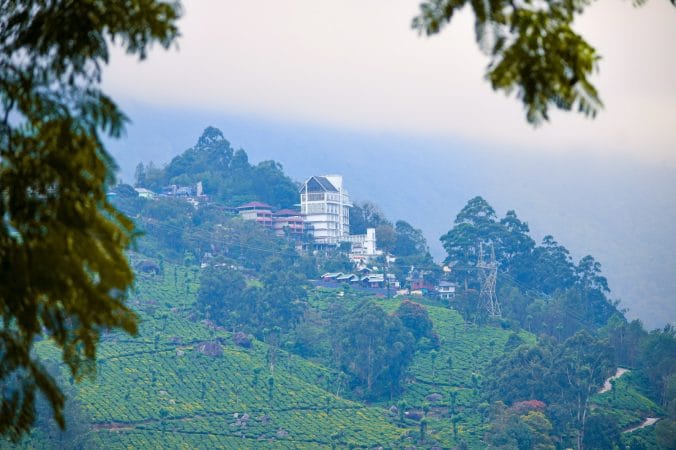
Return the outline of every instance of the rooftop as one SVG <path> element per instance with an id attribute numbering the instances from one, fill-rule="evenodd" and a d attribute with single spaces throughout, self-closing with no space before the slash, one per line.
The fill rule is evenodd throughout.
<path id="1" fill-rule="evenodd" d="M 261 202 L 253 201 L 237 207 L 238 210 L 249 209 L 270 209 L 273 207 L 269 205 Z"/>
<path id="2" fill-rule="evenodd" d="M 301 215 L 300 211 L 291 209 L 282 209 L 273 213 L 274 216 L 299 216 Z"/>
<path id="3" fill-rule="evenodd" d="M 322 176 L 313 176 L 306 181 L 301 188 L 301 192 L 320 192 L 338 192 L 338 190 L 326 177 Z"/>

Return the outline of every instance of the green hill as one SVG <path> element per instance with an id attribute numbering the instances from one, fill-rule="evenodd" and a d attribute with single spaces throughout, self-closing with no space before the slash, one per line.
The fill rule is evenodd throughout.
<path id="1" fill-rule="evenodd" d="M 198 319 L 192 307 L 198 287 L 199 268 L 167 264 L 162 275 L 139 273 L 131 301 L 140 318 L 139 336 L 133 337 L 115 333 L 104 336 L 97 357 L 96 377 L 74 386 L 81 428 L 87 429 L 84 448 L 357 448 L 418 446 L 451 448 L 464 441 L 472 448 L 486 447 L 482 439 L 489 428 L 489 406 L 483 397 L 482 384 L 493 359 L 504 354 L 514 340 L 533 344 L 537 340 L 531 334 L 490 325 L 469 325 L 455 310 L 433 304 L 425 305 L 439 338 L 438 348 L 420 348 L 413 357 L 401 397 L 368 405 L 335 395 L 340 381 L 337 372 L 321 364 L 278 349 L 272 366 L 269 345 L 253 338 L 250 347 L 235 344 L 232 333 L 207 321 Z M 595 408 L 613 414 L 624 429 L 650 415 L 660 415 L 663 411 L 640 392 L 640 376 L 627 373 L 615 382 L 612 391 L 594 397 Z M 310 298 L 310 307 L 321 311 L 334 302 L 344 302 L 348 307 L 363 299 L 364 293 L 348 293 L 340 297 L 337 290 L 319 289 Z M 19 444 L 23 448 L 55 448 L 59 442 L 41 426 Z M 373 299 L 388 312 L 395 311 L 402 299 Z M 38 346 L 42 356 L 57 359 L 52 347 L 45 341 Z M 654 442 L 651 430 L 639 430 L 643 442 Z M 64 368 L 62 383 L 71 385 Z M 425 428 L 424 442 L 419 434 Z"/>
<path id="2" fill-rule="evenodd" d="M 112 333 L 104 338 L 97 359 L 96 379 L 86 381 L 79 386 L 77 399 L 89 424 L 91 444 L 98 448 L 170 448 L 175 447 L 202 448 L 323 448 L 331 445 L 390 446 L 406 431 L 386 420 L 386 411 L 379 407 L 369 407 L 338 397 L 331 393 L 333 373 L 320 366 L 281 350 L 273 371 L 267 361 L 268 345 L 254 339 L 250 349 L 234 344 L 230 333 L 203 321 L 195 322 L 189 307 L 194 300 L 194 270 L 176 267 L 176 285 L 171 275 L 140 275 L 132 302 L 138 312 L 141 325 L 136 339 Z M 22 446 L 51 447 L 38 429 Z M 45 343 L 40 350 L 48 356 L 51 349 Z M 213 347 L 204 354 L 204 342 Z M 173 273 L 173 266 L 164 272 Z"/>
<path id="3" fill-rule="evenodd" d="M 163 275 L 138 274 L 137 285 L 131 303 L 139 315 L 140 325 L 138 336 L 133 338 L 119 334 L 105 335 L 98 354 L 96 379 L 83 382 L 77 389 L 77 400 L 88 423 L 91 445 L 100 448 L 210 447 L 221 448 L 316 448 L 336 446 L 375 447 L 398 447 L 418 442 L 419 422 L 413 419 L 399 420 L 399 415 L 387 409 L 398 400 L 365 406 L 361 403 L 336 396 L 336 372 L 280 349 L 273 372 L 268 363 L 268 345 L 253 338 L 251 349 L 233 344 L 232 334 L 206 321 L 197 321 L 191 309 L 197 289 L 197 268 L 166 265 Z M 485 417 L 479 413 L 480 396 L 479 385 L 482 374 L 492 358 L 501 354 L 512 331 L 493 327 L 466 325 L 456 311 L 437 306 L 427 306 L 441 341 L 433 364 L 430 351 L 416 352 L 407 379 L 403 398 L 408 412 L 426 409 L 429 426 L 427 443 L 450 447 L 462 439 L 477 447 L 485 429 Z M 323 307 L 334 301 L 357 302 L 361 296 L 337 297 L 335 292 L 325 291 L 314 307 Z M 41 430 L 37 430 L 21 445 L 25 447 L 51 447 Z M 450 391 L 457 391 L 456 436 L 449 412 Z M 390 312 L 397 308 L 402 299 L 381 299 L 377 302 Z M 204 355 L 200 350 L 204 343 L 215 343 L 217 356 Z M 40 351 L 47 357 L 53 350 L 44 342 Z M 441 394 L 441 400 L 425 400 L 432 394 Z M 534 337 L 522 332 L 524 340 L 534 341 Z M 452 368 L 445 364 L 449 356 L 453 361 Z"/>

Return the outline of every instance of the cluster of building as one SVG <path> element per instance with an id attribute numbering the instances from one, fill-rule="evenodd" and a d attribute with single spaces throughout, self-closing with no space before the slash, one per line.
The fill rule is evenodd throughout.
<path id="1" fill-rule="evenodd" d="M 239 216 L 245 220 L 252 220 L 265 227 L 274 229 L 276 234 L 280 236 L 289 236 L 302 237 L 309 230 L 305 223 L 305 220 L 298 210 L 288 209 L 283 209 L 274 211 L 272 206 L 261 202 L 250 202 L 236 208 Z"/>
<path id="2" fill-rule="evenodd" d="M 316 247 L 335 247 L 347 242 L 350 248 L 349 257 L 356 265 L 355 273 L 327 273 L 321 276 L 321 282 L 330 285 L 349 285 L 362 288 L 375 289 L 388 289 L 403 295 L 435 295 L 442 299 L 450 300 L 455 295 L 456 285 L 445 280 L 431 285 L 425 272 L 412 268 L 405 280 L 403 287 L 394 274 L 380 271 L 375 267 L 368 268 L 367 264 L 375 257 L 383 254 L 376 246 L 376 233 L 374 228 L 368 228 L 365 234 L 350 235 L 350 209 L 353 205 L 340 175 L 311 176 L 300 187 L 298 209 L 285 208 L 277 210 L 270 205 L 256 201 L 250 202 L 231 209 L 243 219 L 253 221 L 272 230 L 279 236 L 294 238 L 300 241 L 312 242 Z M 194 185 L 186 186 L 172 185 L 164 187 L 160 194 L 144 188 L 135 188 L 140 197 L 151 199 L 162 197 L 182 198 L 197 207 L 199 203 L 207 202 L 208 198 L 204 193 L 202 183 L 198 182 Z M 395 260 L 386 254 L 387 263 Z"/>
<path id="3" fill-rule="evenodd" d="M 378 289 L 389 289 L 400 290 L 400 284 L 395 275 L 390 273 L 386 274 L 382 273 L 369 272 L 361 271 L 358 273 L 344 273 L 340 272 L 334 273 L 326 273 L 321 276 L 321 280 L 325 283 L 331 283 L 357 285 L 367 288 Z"/>
<path id="4" fill-rule="evenodd" d="M 181 198 L 196 206 L 209 200 L 208 196 L 204 192 L 201 180 L 194 185 L 182 186 L 174 184 L 163 187 L 161 192 L 157 193 L 146 188 L 136 187 L 135 190 L 138 193 L 139 197 L 153 200 L 159 197 L 168 197 Z"/>
<path id="5" fill-rule="evenodd" d="M 389 289 L 396 295 L 416 296 L 420 297 L 427 296 L 434 296 L 443 300 L 451 300 L 455 297 L 457 284 L 446 281 L 439 281 L 438 283 L 432 284 L 422 277 L 418 278 L 415 274 L 409 274 L 403 287 L 394 274 L 381 272 L 376 269 L 378 268 L 370 269 L 363 267 L 357 269 L 356 273 L 344 273 L 340 272 L 332 273 L 326 273 L 321 276 L 322 285 L 326 287 L 337 287 L 347 285 L 363 288 L 374 289 Z"/>
<path id="6" fill-rule="evenodd" d="M 349 243 L 351 248 L 350 257 L 354 262 L 363 262 L 382 254 L 377 248 L 375 228 L 368 228 L 366 234 L 350 235 L 350 209 L 352 205 L 347 191 L 344 186 L 342 176 L 338 175 L 311 176 L 301 185 L 299 209 L 284 209 L 276 211 L 269 205 L 259 202 L 251 202 L 237 207 L 238 214 L 245 220 L 252 220 L 274 230 L 278 235 L 307 236 L 318 246 L 337 246 L 343 243 Z"/>
<path id="7" fill-rule="evenodd" d="M 232 210 L 245 220 L 252 220 L 275 231 L 276 235 L 294 237 L 299 239 L 306 237 L 317 246 L 337 246 L 343 243 L 349 243 L 351 248 L 350 257 L 354 262 L 364 262 L 383 253 L 377 250 L 375 228 L 368 229 L 364 235 L 350 235 L 350 209 L 353 205 L 343 183 L 343 177 L 339 175 L 311 176 L 300 187 L 298 208 L 276 210 L 270 205 L 255 201 L 238 206 Z M 181 198 L 196 206 L 209 200 L 203 189 L 202 182 L 198 182 L 194 185 L 182 186 L 174 184 L 163 188 L 159 193 L 140 187 L 134 188 L 140 197 L 152 200 L 161 197 L 170 197 Z"/>

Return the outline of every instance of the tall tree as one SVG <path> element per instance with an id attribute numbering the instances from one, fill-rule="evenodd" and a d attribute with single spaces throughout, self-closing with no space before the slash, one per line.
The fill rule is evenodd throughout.
<path id="1" fill-rule="evenodd" d="M 510 271 L 517 273 L 527 270 L 528 260 L 532 251 L 535 246 L 535 242 L 528 234 L 530 231 L 527 223 L 521 221 L 514 210 L 510 210 L 506 214 L 500 221 L 502 228 L 502 232 L 497 236 L 496 255 L 503 265 L 509 267 Z"/>
<path id="2" fill-rule="evenodd" d="M 575 273 L 575 267 L 573 263 L 568 250 L 557 242 L 550 234 L 543 238 L 542 244 L 534 249 L 532 257 L 532 262 L 533 268 L 528 275 L 527 279 L 521 280 L 532 286 L 538 290 L 547 294 L 552 294 L 558 289 L 562 290 L 572 287 L 576 280 Z"/>
<path id="3" fill-rule="evenodd" d="M 153 42 L 168 47 L 177 36 L 178 4 L 150 0 L 88 1 L 0 0 L 0 316 L 0 382 L 3 386 L 0 410 L 0 432 L 16 439 L 34 423 L 34 401 L 38 388 L 52 404 L 56 421 L 63 426 L 63 394 L 32 352 L 33 344 L 40 333 L 51 339 L 62 351 L 63 359 L 76 379 L 80 379 L 94 358 L 101 329 L 119 328 L 132 333 L 136 331 L 135 315 L 124 305 L 124 294 L 134 278 L 123 253 L 133 235 L 133 224 L 109 204 L 106 197 L 106 183 L 112 183 L 114 163 L 103 145 L 103 137 L 120 137 L 126 118 L 113 101 L 100 90 L 101 66 L 109 61 L 109 43 L 119 43 L 127 52 L 143 59 Z"/>
<path id="4" fill-rule="evenodd" d="M 263 274 L 260 279 L 262 287 L 256 289 L 251 295 L 251 300 L 254 304 L 254 310 L 250 320 L 251 324 L 255 327 L 254 331 L 259 334 L 263 328 L 271 328 L 276 326 L 285 331 L 291 329 L 299 322 L 307 308 L 307 281 L 304 275 L 298 271 L 296 267 L 290 265 L 279 257 L 271 257 L 266 261 L 261 270 Z"/>
<path id="5" fill-rule="evenodd" d="M 244 277 L 240 272 L 221 264 L 220 265 L 207 267 L 200 273 L 200 284 L 197 296 L 197 308 L 209 319 L 221 324 L 230 325 L 233 330 L 246 321 L 251 309 L 245 292 L 246 284 Z"/>
<path id="6" fill-rule="evenodd" d="M 393 254 L 399 257 L 405 257 L 417 255 L 426 255 L 429 251 L 426 240 L 421 230 L 415 228 L 407 222 L 402 220 L 398 220 L 395 225 L 395 243 L 394 245 Z"/>
<path id="7" fill-rule="evenodd" d="M 403 325 L 398 317 L 388 315 L 381 307 L 369 301 L 363 301 L 352 310 L 343 315 L 336 316 L 332 325 L 336 327 L 336 353 L 340 355 L 339 363 L 342 369 L 353 376 L 355 385 L 365 398 L 374 399 L 389 391 L 391 397 L 398 392 L 403 374 L 413 355 L 414 337 Z"/>
<path id="8" fill-rule="evenodd" d="M 494 210 L 483 197 L 478 196 L 469 200 L 468 202 L 458 214 L 455 219 L 453 228 L 444 235 L 440 239 L 448 255 L 444 262 L 456 266 L 453 272 L 457 280 L 463 282 L 466 287 L 476 287 L 471 284 L 471 280 L 476 280 L 476 270 L 472 270 L 478 261 L 479 247 L 482 243 L 495 242 L 500 225 L 496 221 L 496 215 Z"/>
<path id="9" fill-rule="evenodd" d="M 576 274 L 578 279 L 578 283 L 586 290 L 593 290 L 601 292 L 610 292 L 608 285 L 607 279 L 601 275 L 601 264 L 594 259 L 590 254 L 581 259 L 576 268 Z"/>

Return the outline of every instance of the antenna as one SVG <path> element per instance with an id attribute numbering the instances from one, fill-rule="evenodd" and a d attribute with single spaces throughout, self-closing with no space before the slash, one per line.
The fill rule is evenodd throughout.
<path id="1" fill-rule="evenodd" d="M 498 301 L 496 293 L 497 271 L 497 262 L 495 256 L 494 245 L 490 243 L 491 250 L 489 262 L 484 260 L 483 242 L 479 242 L 479 254 L 476 266 L 479 270 L 479 274 L 481 285 L 479 297 L 480 307 L 485 309 L 491 317 L 501 317 L 500 305 Z"/>

